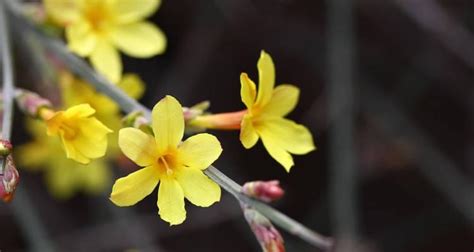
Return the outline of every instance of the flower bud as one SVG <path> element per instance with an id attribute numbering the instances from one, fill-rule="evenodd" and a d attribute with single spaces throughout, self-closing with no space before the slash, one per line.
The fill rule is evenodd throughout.
<path id="1" fill-rule="evenodd" d="M 242 192 L 246 195 L 260 200 L 266 202 L 271 202 L 280 199 L 284 194 L 284 190 L 280 186 L 278 180 L 274 180 L 270 181 L 254 181 L 245 183 L 242 188 Z"/>
<path id="2" fill-rule="evenodd" d="M 19 174 L 16 168 L 11 155 L 8 155 L 6 159 L 4 161 L 6 162 L 4 172 L 3 170 L 3 174 L 0 175 L 0 198 L 5 202 L 10 202 L 12 199 L 17 186 L 19 182 Z"/>
<path id="3" fill-rule="evenodd" d="M 280 233 L 267 218 L 254 209 L 248 206 L 242 205 L 244 216 L 251 228 L 262 248 L 263 252 L 285 252 L 284 241 Z"/>
<path id="4" fill-rule="evenodd" d="M 0 156 L 7 157 L 10 153 L 11 155 L 12 145 L 8 140 L 4 140 L 0 139 Z"/>
<path id="5" fill-rule="evenodd" d="M 143 116 L 143 112 L 139 111 L 135 111 L 128 114 L 122 119 L 122 123 L 123 127 L 131 127 L 139 129 L 149 134 L 153 135 L 153 131 L 150 125 L 150 122 Z"/>
<path id="6" fill-rule="evenodd" d="M 47 107 L 51 107 L 51 102 L 48 100 L 44 98 L 33 92 L 25 90 L 21 90 L 17 96 L 16 97 L 16 101 L 21 111 L 27 115 L 35 118 L 39 117 L 39 112 L 41 108 Z"/>
<path id="7" fill-rule="evenodd" d="M 208 101 L 203 101 L 189 108 L 185 107 L 183 107 L 183 113 L 185 120 L 185 121 L 189 121 L 193 119 L 198 116 L 203 115 L 206 110 L 210 107 L 210 102 Z"/>

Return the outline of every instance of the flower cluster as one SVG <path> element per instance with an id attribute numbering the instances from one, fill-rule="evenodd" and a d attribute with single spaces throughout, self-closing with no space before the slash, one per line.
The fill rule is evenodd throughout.
<path id="1" fill-rule="evenodd" d="M 158 188 L 157 208 L 159 216 L 171 225 L 182 224 L 186 218 L 185 199 L 196 206 L 209 207 L 221 199 L 221 189 L 212 173 L 213 168 L 206 171 L 222 154 L 221 144 L 215 136 L 207 133 L 195 133 L 209 129 L 240 130 L 240 143 L 247 149 L 254 147 L 260 139 L 268 153 L 288 172 L 294 166 L 293 155 L 304 155 L 316 149 L 311 132 L 304 126 L 285 117 L 296 108 L 300 92 L 298 87 L 289 84 L 275 85 L 275 66 L 270 55 L 263 50 L 257 63 L 258 75 L 258 87 L 246 72 L 240 75 L 240 95 L 245 108 L 239 111 L 214 114 L 206 112 L 211 103 L 206 101 L 185 109 L 173 96 L 166 96 L 154 106 L 150 118 L 145 118 L 145 111 L 135 111 L 122 118 L 120 107 L 108 97 L 99 93 L 86 82 L 78 78 L 58 65 L 56 71 L 61 101 L 59 105 L 26 90 L 17 90 L 16 99 L 21 110 L 27 115 L 38 120 L 27 120 L 27 128 L 35 140 L 18 148 L 17 155 L 20 165 L 24 167 L 46 167 L 46 180 L 53 195 L 62 198 L 70 197 L 77 191 L 97 193 L 110 186 L 111 174 L 106 159 L 116 158 L 123 154 L 141 168 L 115 181 L 109 199 L 116 205 L 122 207 L 135 205 Z M 68 48 L 77 55 L 88 58 L 94 69 L 131 97 L 137 99 L 144 93 L 144 84 L 137 75 L 124 74 L 119 51 L 133 57 L 146 58 L 163 53 L 166 47 L 166 37 L 158 27 L 144 20 L 155 12 L 161 4 L 161 0 L 44 0 L 45 17 L 34 19 L 40 22 L 52 22 L 63 30 Z M 244 214 L 264 251 L 285 252 L 283 237 L 267 218 L 251 206 L 242 203 L 256 202 L 246 196 L 265 202 L 271 202 L 282 197 L 284 193 L 277 180 L 247 182 L 240 191 L 232 193 L 241 201 Z M 10 200 L 18 182 L 19 177 L 10 155 L 11 147 L 0 141 L 0 153 L 7 165 L 0 177 L 0 198 L 6 201 Z M 184 133 L 193 135 L 183 141 Z M 98 78 L 98 83 L 108 82 L 104 79 Z M 116 88 L 103 83 L 106 88 Z M 119 90 L 114 90 L 115 99 Z M 126 108 L 132 111 L 136 106 Z"/>

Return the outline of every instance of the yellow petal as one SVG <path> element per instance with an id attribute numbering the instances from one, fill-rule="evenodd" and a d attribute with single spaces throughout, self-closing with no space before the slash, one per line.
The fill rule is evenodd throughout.
<path id="1" fill-rule="evenodd" d="M 306 154 L 311 151 L 315 150 L 315 147 L 311 133 L 307 128 L 290 120 L 282 118 L 273 118 L 265 121 L 260 127 L 259 125 L 258 131 L 262 138 L 272 139 L 272 141 L 279 145 L 282 148 L 293 154 L 297 154 L 301 155 Z"/>
<path id="2" fill-rule="evenodd" d="M 77 176 L 73 170 L 77 164 L 73 161 L 66 159 L 62 158 L 62 160 L 52 163 L 45 171 L 45 181 L 49 192 L 56 198 L 60 199 L 64 199 L 71 198 L 74 194 L 77 189 Z M 85 166 L 80 168 L 86 168 Z"/>
<path id="3" fill-rule="evenodd" d="M 177 225 L 182 223 L 186 218 L 186 214 L 184 198 L 184 194 L 182 189 L 178 182 L 174 179 L 170 179 L 162 179 L 159 188 L 157 205 L 159 209 L 159 214 L 162 219 L 166 221 L 172 225 Z"/>
<path id="4" fill-rule="evenodd" d="M 246 73 L 241 73 L 240 77 L 241 87 L 241 97 L 242 101 L 246 106 L 246 107 L 250 109 L 254 104 L 256 96 L 256 86 L 254 82 L 250 79 Z"/>
<path id="5" fill-rule="evenodd" d="M 132 74 L 128 73 L 129 74 L 124 74 L 121 81 L 116 85 L 132 98 L 137 99 L 141 98 L 145 90 L 145 84 L 140 77 L 136 74 Z"/>
<path id="6" fill-rule="evenodd" d="M 257 142 L 259 138 L 259 137 L 256 130 L 254 129 L 251 117 L 249 115 L 245 115 L 243 118 L 241 125 L 240 138 L 240 140 L 245 148 L 248 149 L 254 146 Z"/>
<path id="7" fill-rule="evenodd" d="M 47 143 L 39 140 L 36 140 L 31 142 L 21 145 L 15 148 L 15 152 L 14 153 L 15 157 L 15 161 L 18 166 L 30 169 L 31 170 L 39 170 L 40 166 L 47 162 L 50 157 L 51 159 L 49 147 Z"/>
<path id="8" fill-rule="evenodd" d="M 152 165 L 157 160 L 155 160 L 158 154 L 155 140 L 152 136 L 145 133 L 140 130 L 133 128 L 124 128 L 119 131 L 119 144 L 120 148 L 125 155 L 132 160 L 139 166 L 145 166 Z"/>
<path id="9" fill-rule="evenodd" d="M 80 152 L 78 150 L 74 144 L 73 143 L 73 142 L 66 140 L 67 139 L 63 136 L 61 136 L 61 138 L 66 154 L 67 158 L 72 159 L 80 163 L 84 164 L 88 164 L 90 161 L 90 159 Z"/>
<path id="10" fill-rule="evenodd" d="M 182 161 L 184 165 L 195 168 L 203 170 L 208 168 L 220 155 L 222 153 L 222 149 L 220 143 L 216 137 L 212 135 L 206 133 L 202 133 L 193 136 L 187 139 L 179 147 L 179 154 Z"/>
<path id="11" fill-rule="evenodd" d="M 256 106 L 264 106 L 270 101 L 272 94 L 275 81 L 275 70 L 274 65 L 272 59 L 269 54 L 264 51 L 262 51 L 259 59 L 257 65 L 259 76 L 258 93 L 256 102 Z"/>
<path id="12" fill-rule="evenodd" d="M 185 167 L 179 171 L 176 178 L 179 183 L 183 189 L 184 195 L 189 201 L 195 205 L 203 207 L 207 207 L 220 200 L 221 194 L 221 190 L 219 186 L 213 181 L 205 175 L 201 170 L 191 167 Z"/>
<path id="13" fill-rule="evenodd" d="M 118 26 L 111 35 L 111 38 L 115 46 L 121 50 L 121 51 L 130 56 L 140 58 L 148 58 L 164 52 L 167 43 L 165 35 L 160 29 L 150 22 L 138 22 L 125 25 Z"/>
<path id="14" fill-rule="evenodd" d="M 119 53 L 111 44 L 105 41 L 99 41 L 96 46 L 96 47 L 92 52 L 90 56 L 91 63 L 97 71 L 103 75 L 110 81 L 115 84 L 120 80 L 122 72 L 122 65 Z"/>
<path id="15" fill-rule="evenodd" d="M 76 122 L 79 131 L 74 139 L 69 140 L 76 150 L 78 152 L 84 156 L 90 159 L 96 158 L 104 156 L 107 148 L 107 134 L 112 132 L 98 120 L 94 117 L 91 118 L 85 118 Z"/>
<path id="16" fill-rule="evenodd" d="M 118 22 L 123 23 L 129 23 L 133 22 L 138 21 L 147 17 L 156 12 L 159 7 L 161 3 L 161 0 L 119 0 L 114 2 L 114 11 L 117 15 Z"/>
<path id="17" fill-rule="evenodd" d="M 87 117 L 92 115 L 95 113 L 95 109 L 94 109 L 88 104 L 78 104 L 80 105 L 76 105 L 69 108 L 64 112 L 64 116 L 69 118 L 78 117 Z"/>
<path id="18" fill-rule="evenodd" d="M 184 131 L 184 120 L 182 107 L 178 101 L 174 97 L 170 96 L 166 96 L 166 97 L 160 100 L 154 107 L 152 111 L 152 126 L 157 144 L 159 153 L 163 153 L 169 149 L 175 149 L 181 141 L 183 137 Z"/>
<path id="19" fill-rule="evenodd" d="M 265 135 L 261 135 L 262 141 L 264 145 L 264 146 L 272 158 L 273 158 L 283 166 L 288 173 L 294 164 L 292 156 L 284 149 L 280 146 L 278 144 L 274 139 Z"/>
<path id="20" fill-rule="evenodd" d="M 77 152 L 81 153 L 81 154 L 90 159 L 98 158 L 104 156 L 107 148 L 107 139 L 106 135 L 108 132 L 101 136 L 101 138 L 90 138 L 85 135 L 81 134 L 80 134 L 73 140 L 71 140 L 71 144 L 73 145 Z"/>
<path id="21" fill-rule="evenodd" d="M 55 22 L 63 26 L 71 23 L 75 21 L 79 18 L 81 9 L 84 4 L 82 0 L 43 0 L 44 5 L 45 9 L 47 15 L 52 18 Z"/>
<path id="22" fill-rule="evenodd" d="M 109 133 L 110 133 L 114 132 L 108 128 L 100 121 L 97 118 L 93 117 L 89 117 L 91 118 L 86 118 L 79 122 L 79 128 L 81 132 L 81 134 L 85 136 L 87 138 L 92 139 L 92 141 L 101 139 L 106 138 L 105 135 Z"/>
<path id="23" fill-rule="evenodd" d="M 84 22 L 78 22 L 73 24 L 66 27 L 66 38 L 68 42 L 68 46 L 70 50 L 74 52 L 83 57 L 87 56 L 91 54 L 95 48 L 97 43 L 97 38 L 89 24 L 90 23 Z"/>
<path id="24" fill-rule="evenodd" d="M 268 104 L 262 109 L 261 114 L 268 115 L 277 116 L 282 117 L 286 115 L 294 109 L 298 101 L 299 97 L 299 89 L 295 86 L 286 84 L 284 85 L 279 85 L 273 90 L 273 94 Z"/>
<path id="25" fill-rule="evenodd" d="M 125 177 L 118 179 L 113 186 L 111 195 L 110 196 L 110 200 L 115 204 L 122 207 L 127 206 L 133 205 L 140 201 L 147 196 L 154 190 L 157 185 L 159 181 L 159 176 L 158 169 L 153 166 L 149 166 L 132 173 Z"/>
<path id="26" fill-rule="evenodd" d="M 111 183 L 111 179 L 112 175 L 110 170 L 106 163 L 102 160 L 97 160 L 92 162 L 86 167 L 78 167 L 78 175 L 81 176 L 79 185 L 81 189 L 90 194 L 98 194 L 105 191 L 105 189 L 109 188 Z"/>

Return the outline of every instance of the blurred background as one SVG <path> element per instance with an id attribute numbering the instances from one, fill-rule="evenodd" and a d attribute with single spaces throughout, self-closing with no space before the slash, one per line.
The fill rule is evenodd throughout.
<path id="1" fill-rule="evenodd" d="M 210 100 L 213 113 L 241 110 L 239 74 L 245 70 L 255 81 L 257 77 L 256 61 L 262 48 L 271 54 L 276 66 L 276 84 L 289 83 L 300 86 L 301 94 L 299 105 L 288 117 L 307 126 L 313 134 L 318 150 L 304 156 L 295 156 L 295 165 L 289 175 L 267 153 L 261 143 L 246 151 L 238 140 L 238 132 L 213 131 L 223 145 L 224 153 L 214 165 L 237 182 L 278 179 L 286 192 L 285 197 L 275 204 L 276 208 L 324 235 L 340 238 L 340 251 L 394 251 L 421 252 L 472 251 L 474 247 L 474 167 L 474 3 L 468 0 L 366 0 L 352 1 L 335 0 L 321 1 L 299 0 L 217 0 L 213 1 L 167 0 L 150 19 L 165 32 L 168 39 L 166 54 L 145 60 L 123 57 L 125 72 L 137 72 L 148 86 L 141 102 L 150 108 L 165 95 L 172 94 L 184 105 L 190 106 L 204 100 Z M 199 208 L 187 203 L 188 218 L 182 225 L 170 227 L 157 216 L 156 197 L 152 195 L 131 208 L 116 208 L 108 199 L 111 186 L 101 194 L 92 196 L 80 193 L 66 200 L 53 198 L 45 186 L 42 173 L 31 173 L 20 168 L 19 196 L 10 204 L 0 204 L 0 251 L 46 251 L 50 247 L 62 251 L 213 251 L 261 251 L 244 219 L 237 202 L 224 192 L 221 202 L 209 208 Z M 31 65 L 31 59 L 23 41 L 14 40 L 17 85 L 41 92 L 45 90 L 37 69 Z M 319 251 L 297 238 L 282 231 L 288 251 Z M 18 145 L 29 141 L 20 112 L 15 117 L 13 144 Z M 115 176 L 122 176 L 130 172 L 114 168 Z M 19 36 L 23 30 L 15 29 L 13 33 Z"/>

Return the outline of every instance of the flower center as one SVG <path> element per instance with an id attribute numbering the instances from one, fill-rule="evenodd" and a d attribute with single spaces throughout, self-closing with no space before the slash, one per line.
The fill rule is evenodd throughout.
<path id="1" fill-rule="evenodd" d="M 59 126 L 59 130 L 63 133 L 63 137 L 68 140 L 70 140 L 74 139 L 77 133 L 77 129 L 73 126 L 69 125 L 65 122 L 64 122 Z"/>
<path id="2" fill-rule="evenodd" d="M 85 16 L 87 20 L 90 24 L 93 30 L 97 32 L 104 32 L 108 29 L 107 28 L 111 22 L 111 17 L 110 13 L 108 9 L 104 3 L 98 3 L 96 4 L 91 6 L 85 10 Z"/>
<path id="3" fill-rule="evenodd" d="M 169 176 L 173 175 L 174 171 L 178 166 L 178 163 L 176 158 L 175 155 L 171 154 L 166 154 L 162 156 L 161 156 L 157 159 L 158 167 L 161 173 Z"/>

